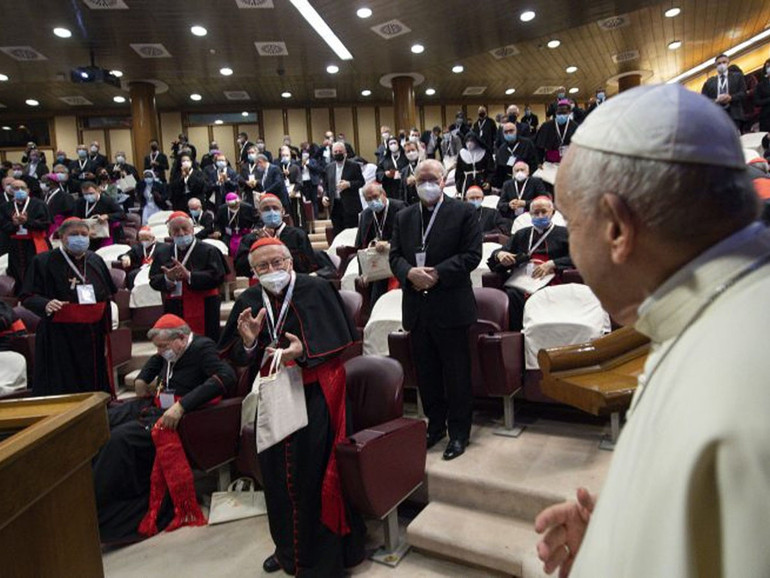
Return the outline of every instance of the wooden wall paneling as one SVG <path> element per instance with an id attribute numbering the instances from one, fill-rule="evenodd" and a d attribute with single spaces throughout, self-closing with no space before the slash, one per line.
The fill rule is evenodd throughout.
<path id="1" fill-rule="evenodd" d="M 183 132 L 182 117 L 181 112 L 177 111 L 175 112 L 167 112 L 161 113 L 161 135 L 158 135 L 160 148 L 165 154 L 170 154 L 171 150 L 171 142 L 177 139 L 178 134 Z M 148 142 L 146 151 L 136 151 L 143 157 L 150 153 Z"/>
<path id="2" fill-rule="evenodd" d="M 308 142 L 313 142 L 312 129 L 312 119 L 311 110 L 308 106 L 304 110 L 305 114 L 306 130 L 306 135 L 304 140 Z"/>
<path id="3" fill-rule="evenodd" d="M 292 145 L 298 147 L 303 142 L 307 140 L 308 129 L 307 122 L 307 114 L 305 108 L 297 108 L 295 109 L 288 109 L 287 113 L 288 121 L 288 130 L 286 133 L 291 137 Z"/>
<path id="4" fill-rule="evenodd" d="M 259 125 L 257 124 L 238 124 L 235 128 L 233 139 L 233 146 L 236 147 L 235 139 L 237 138 L 237 134 L 241 132 L 245 132 L 248 136 L 248 140 L 251 142 L 255 142 L 259 138 L 260 134 Z"/>
<path id="5" fill-rule="evenodd" d="M 86 148 L 89 148 L 92 141 L 98 141 L 100 146 L 100 153 L 107 155 L 106 146 L 106 137 L 104 129 L 84 129 L 81 131 L 82 137 L 82 143 L 85 144 Z"/>
<path id="6" fill-rule="evenodd" d="M 390 127 L 392 133 L 397 135 L 399 131 L 400 127 L 395 126 L 394 111 L 394 106 L 379 106 L 380 118 L 379 125 L 386 125 Z M 377 127 L 379 131 L 379 126 Z"/>
<path id="7" fill-rule="evenodd" d="M 230 162 L 231 166 L 235 169 L 238 158 L 238 150 L 236 146 L 234 133 L 240 132 L 234 130 L 234 125 L 212 125 L 211 130 L 213 140 L 216 141 L 220 151 L 222 151 Z M 209 149 L 206 146 L 206 151 L 198 153 L 200 158 Z"/>
<path id="8" fill-rule="evenodd" d="M 425 122 L 425 113 L 424 106 L 420 105 L 418 108 L 417 122 L 418 124 L 417 129 L 418 127 L 421 133 L 425 130 L 426 123 Z"/>
<path id="9" fill-rule="evenodd" d="M 324 131 L 328 131 L 331 125 L 330 120 L 329 108 L 312 108 L 310 113 L 311 117 L 311 140 L 316 143 L 320 144 L 323 140 Z"/>
<path id="10" fill-rule="evenodd" d="M 427 105 L 423 107 L 424 112 L 423 131 L 431 130 L 435 126 L 443 126 L 442 111 L 442 107 L 439 105 Z"/>
<path id="11" fill-rule="evenodd" d="M 263 109 L 259 109 L 257 112 L 258 134 L 254 138 L 258 138 L 264 141 L 265 137 L 264 130 L 264 113 Z"/>
<path id="12" fill-rule="evenodd" d="M 343 133 L 347 142 L 354 146 L 354 139 L 353 116 L 351 107 L 334 107 L 334 114 L 335 134 Z"/>
<path id="13" fill-rule="evenodd" d="M 359 143 L 360 150 L 357 149 L 358 154 L 369 160 L 375 159 L 374 152 L 379 145 L 380 137 L 379 127 L 376 122 L 375 115 L 375 107 L 358 107 L 357 112 Z"/>
<path id="14" fill-rule="evenodd" d="M 54 116 L 54 131 L 57 149 L 66 151 L 68 158 L 74 158 L 77 145 L 77 120 L 75 116 Z"/>
<path id="15" fill-rule="evenodd" d="M 208 151 L 210 142 L 209 139 L 209 131 L 208 126 L 190 126 L 186 128 L 187 139 L 191 144 L 195 146 L 197 154 L 196 159 L 199 163 L 201 159 Z"/>
<path id="16" fill-rule="evenodd" d="M 289 127 L 288 110 L 285 108 L 282 109 L 283 132 L 284 136 L 289 134 Z"/>
<path id="17" fill-rule="evenodd" d="M 14 163 L 20 163 L 22 157 L 24 153 L 24 150 L 9 150 L 5 152 L 5 160 Z"/>
<path id="18" fill-rule="evenodd" d="M 265 109 L 263 112 L 264 124 L 263 126 L 266 149 L 272 153 L 274 157 L 278 155 L 280 147 L 282 143 L 284 133 L 283 128 L 283 114 L 281 109 Z"/>
<path id="19" fill-rule="evenodd" d="M 358 114 L 357 107 L 353 105 L 352 110 L 353 138 L 353 146 L 356 151 L 360 151 L 359 136 L 358 118 Z"/>
<path id="20" fill-rule="evenodd" d="M 126 156 L 126 162 L 129 164 L 136 165 L 137 154 L 133 151 L 133 147 L 131 135 L 131 129 L 125 128 L 127 129 L 110 129 L 108 136 L 109 147 L 111 152 L 110 162 L 114 161 L 118 151 L 123 151 Z"/>

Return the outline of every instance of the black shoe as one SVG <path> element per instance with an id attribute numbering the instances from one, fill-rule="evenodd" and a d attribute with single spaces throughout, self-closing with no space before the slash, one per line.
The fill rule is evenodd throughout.
<path id="1" fill-rule="evenodd" d="M 263 570 L 267 573 L 273 573 L 282 570 L 282 567 L 279 562 L 277 556 L 274 554 L 265 559 L 263 563 Z"/>
<path id="2" fill-rule="evenodd" d="M 463 454 L 469 442 L 466 440 L 454 439 L 450 440 L 443 454 L 443 459 L 448 461 L 456 458 Z"/>
<path id="3" fill-rule="evenodd" d="M 426 436 L 426 449 L 430 449 L 433 447 L 446 436 L 446 428 L 434 433 L 428 432 Z"/>

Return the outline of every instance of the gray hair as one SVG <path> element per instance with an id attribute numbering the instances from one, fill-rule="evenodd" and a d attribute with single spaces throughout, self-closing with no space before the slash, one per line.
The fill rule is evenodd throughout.
<path id="1" fill-rule="evenodd" d="M 346 145 L 344 141 L 337 141 L 333 143 L 332 148 L 333 150 L 333 148 L 338 146 L 344 148 L 342 149 L 346 150 Z"/>
<path id="2" fill-rule="evenodd" d="M 415 174 L 425 170 L 438 169 L 439 174 L 440 178 L 446 178 L 446 171 L 444 165 L 440 161 L 433 159 L 425 159 L 418 164 L 415 170 Z"/>
<path id="3" fill-rule="evenodd" d="M 258 161 L 262 161 L 269 162 L 269 161 L 268 157 L 265 154 L 259 153 L 256 158 Z"/>
<path id="4" fill-rule="evenodd" d="M 368 183 L 363 187 L 363 191 L 364 195 L 370 193 L 373 189 L 377 189 L 381 193 L 386 192 L 383 187 L 382 184 L 375 180 Z"/>
<path id="5" fill-rule="evenodd" d="M 293 259 L 291 253 L 289 249 L 286 245 L 281 245 L 281 247 L 285 257 L 289 259 Z M 254 257 L 256 250 L 254 251 L 250 251 L 248 255 L 248 260 L 249 264 L 252 269 L 254 268 Z M 280 246 L 278 245 L 271 245 L 274 246 Z"/>
<path id="6" fill-rule="evenodd" d="M 159 337 L 164 340 L 171 340 L 183 337 L 187 338 L 191 333 L 191 329 L 187 324 L 177 328 L 151 329 L 147 332 L 147 338 L 152 341 L 154 338 Z"/>
<path id="7" fill-rule="evenodd" d="M 557 195 L 573 198 L 582 213 L 589 215 L 595 212 L 603 195 L 609 193 L 619 196 L 645 226 L 665 240 L 672 242 L 691 242 L 701 236 L 712 237 L 715 232 L 745 226 L 758 217 L 759 203 L 747 170 L 716 166 L 642 159 L 603 152 L 574 145 L 570 149 L 570 162 L 564 173 L 560 175 Z"/>

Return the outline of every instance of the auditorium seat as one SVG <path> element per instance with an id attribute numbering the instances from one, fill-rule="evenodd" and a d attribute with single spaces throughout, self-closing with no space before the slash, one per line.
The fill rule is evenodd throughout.
<path id="1" fill-rule="evenodd" d="M 352 321 L 358 332 L 356 336 L 356 343 L 346 349 L 342 355 L 344 360 L 347 360 L 362 355 L 363 349 L 362 340 L 363 336 L 362 297 L 354 291 L 340 290 L 339 293 L 345 307 L 347 314 Z"/>
<path id="2" fill-rule="evenodd" d="M 111 275 L 112 280 L 118 290 L 114 296 L 114 300 L 118 307 L 119 317 L 120 324 L 128 324 L 131 319 L 130 298 L 130 293 L 125 285 L 126 279 L 126 274 L 125 270 L 111 267 L 109 270 Z"/>
<path id="3" fill-rule="evenodd" d="M 8 304 L 9 306 L 14 307 L 18 304 L 18 298 L 14 294 L 16 282 L 14 278 L 8 275 L 0 275 L 0 299 Z"/>

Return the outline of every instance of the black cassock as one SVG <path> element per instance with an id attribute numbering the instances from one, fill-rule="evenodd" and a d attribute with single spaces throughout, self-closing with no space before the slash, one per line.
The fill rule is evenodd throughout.
<path id="1" fill-rule="evenodd" d="M 165 411 L 153 404 L 152 398 L 141 398 L 110 407 L 108 413 L 111 433 L 108 441 L 102 448 L 93 464 L 94 484 L 102 543 L 139 537 L 136 529 L 148 509 L 150 493 L 150 476 L 156 454 L 150 428 Z M 206 337 L 194 336 L 187 349 L 171 367 L 169 389 L 173 391 L 186 413 L 195 410 L 219 396 L 223 396 L 235 385 L 235 374 L 227 364 L 219 359 L 215 343 Z M 156 354 L 149 358 L 137 378 L 149 383 L 156 379 L 165 384 L 168 369 L 166 360 Z M 158 526 L 161 530 L 169 523 L 174 511 L 167 496 L 160 513 Z"/>
<path id="2" fill-rule="evenodd" d="M 231 211 L 227 205 L 223 205 L 218 208 L 214 224 L 216 229 L 221 235 L 221 240 L 228 248 L 231 255 L 235 254 L 238 250 L 241 239 L 250 232 L 256 223 L 257 219 L 255 213 L 254 207 L 249 203 L 241 202 L 237 211 Z"/>
<path id="3" fill-rule="evenodd" d="M 29 197 L 26 209 L 24 209 L 25 202 L 20 204 L 15 202 L 3 204 L 0 208 L 0 226 L 7 240 L 8 256 L 8 274 L 16 280 L 15 292 L 17 296 L 21 291 L 26 272 L 36 254 L 44 252 L 50 248 L 47 238 L 47 234 L 50 221 L 48 210 L 44 202 L 38 199 Z M 27 222 L 21 228 L 13 223 L 12 219 L 17 211 L 27 213 Z"/>
<path id="4" fill-rule="evenodd" d="M 117 202 L 106 194 L 102 193 L 99 197 L 95 204 L 90 204 L 82 197 L 76 201 L 74 211 L 74 216 L 83 219 L 92 218 L 105 213 L 108 217 L 109 231 L 110 235 L 109 239 L 91 239 L 90 249 L 94 251 L 106 245 L 123 243 L 125 237 L 121 222 L 124 218 L 124 210 Z"/>
<path id="5" fill-rule="evenodd" d="M 578 125 L 574 120 L 570 119 L 565 125 L 557 125 L 556 120 L 551 120 L 544 123 L 538 132 L 535 139 L 535 145 L 538 149 L 539 159 L 541 163 L 545 161 L 554 162 L 561 162 L 561 154 L 560 150 L 570 145 L 572 136 L 577 129 Z"/>
<path id="6" fill-rule="evenodd" d="M 149 274 L 151 288 L 161 292 L 165 313 L 171 313 L 183 318 L 197 335 L 205 335 L 215 341 L 219 338 L 219 326 L 220 304 L 219 287 L 225 276 L 224 257 L 217 248 L 201 241 L 196 240 L 186 251 L 176 251 L 174 244 L 157 246 Z M 190 283 L 181 282 L 181 295 L 176 295 L 175 286 L 167 284 L 162 267 L 173 267 L 172 260 L 175 256 L 180 263 L 187 257 L 185 266 L 191 273 Z"/>
<path id="7" fill-rule="evenodd" d="M 308 414 L 308 425 L 277 444 L 259 454 L 258 458 L 263 479 L 270 529 L 279 561 L 286 572 L 317 576 L 342 576 L 344 567 L 358 564 L 363 558 L 365 529 L 362 519 L 346 504 L 347 522 L 351 531 L 344 536 L 330 530 L 321 520 L 324 474 L 334 447 L 332 415 L 343 408 L 329 408 L 321 382 L 306 382 L 304 388 Z M 292 300 L 283 330 L 299 337 L 305 346 L 303 359 L 297 361 L 307 375 L 307 370 L 334 365 L 342 351 L 358 339 L 356 330 L 346 314 L 341 298 L 328 281 L 298 273 Z M 240 364 L 249 359 L 235 330 L 228 331 L 228 327 L 237 325 L 238 315 L 249 306 L 254 316 L 263 307 L 261 287 L 255 286 L 245 291 L 236 301 L 223 337 L 234 334 L 233 361 Z M 266 324 L 258 338 L 258 346 L 250 361 L 258 366 L 264 350 L 271 340 Z M 283 295 L 269 297 L 275 319 L 278 315 L 285 295 L 285 289 Z M 284 336 L 278 343 L 281 348 L 289 345 Z M 349 435 L 350 415 L 346 415 Z"/>
<path id="8" fill-rule="evenodd" d="M 48 208 L 51 222 L 51 226 L 48 231 L 50 235 L 60 226 L 64 219 L 72 216 L 74 209 L 75 201 L 71 194 L 60 186 L 55 189 L 50 191 L 45 198 L 45 202 Z"/>
<path id="9" fill-rule="evenodd" d="M 24 306 L 42 318 L 36 330 L 34 375 L 32 389 L 35 396 L 98 391 L 111 392 L 111 372 L 106 353 L 107 336 L 111 329 L 111 315 L 110 300 L 117 290 L 104 262 L 100 257 L 89 251 L 80 259 L 69 258 L 87 282 L 84 283 L 67 262 L 61 248 L 37 255 L 28 270 L 22 296 Z M 89 319 L 86 311 L 73 309 L 71 320 L 63 323 L 65 312 L 48 316 L 45 311 L 46 305 L 51 298 L 78 305 L 78 293 L 76 287 L 84 284 L 92 285 L 97 303 L 105 303 L 103 314 L 97 319 Z"/>
<path id="10" fill-rule="evenodd" d="M 305 231 L 297 227 L 282 225 L 278 230 L 278 237 L 287 247 L 291 254 L 293 262 L 293 269 L 299 273 L 310 273 L 316 271 L 318 267 L 309 237 Z M 242 237 L 235 258 L 235 266 L 236 274 L 240 276 L 253 277 L 253 272 L 248 260 L 251 245 L 259 238 L 255 231 Z"/>

